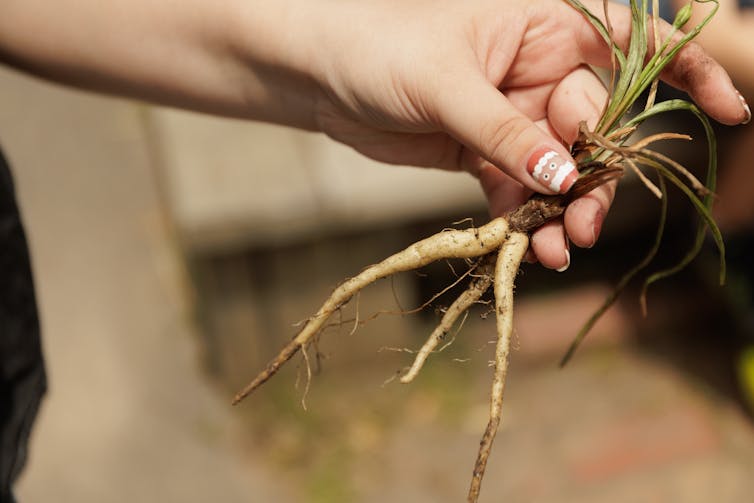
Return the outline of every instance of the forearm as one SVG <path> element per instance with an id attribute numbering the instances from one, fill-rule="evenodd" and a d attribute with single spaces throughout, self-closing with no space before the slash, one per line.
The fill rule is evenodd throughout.
<path id="1" fill-rule="evenodd" d="M 321 92 L 310 71 L 312 49 L 314 33 L 308 31 L 305 8 L 312 3 L 276 0 L 132 0 L 117 2 L 101 2 L 97 0 L 61 0 L 54 2 L 39 0 L 9 0 L 0 5 L 0 60 L 41 77 L 82 88 L 133 97 L 159 103 L 230 116 L 256 119 L 314 129 L 314 104 Z"/>

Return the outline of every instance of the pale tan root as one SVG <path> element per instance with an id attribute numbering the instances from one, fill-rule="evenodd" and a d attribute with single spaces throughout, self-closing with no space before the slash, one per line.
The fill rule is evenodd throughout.
<path id="1" fill-rule="evenodd" d="M 494 291 L 496 302 L 497 333 L 498 337 L 495 354 L 495 363 L 491 393 L 489 421 L 481 441 L 470 487 L 467 502 L 474 503 L 478 500 L 482 480 L 493 442 L 499 426 L 502 412 L 504 390 L 509 358 L 513 328 L 513 300 L 515 279 L 522 259 L 528 248 L 529 240 L 527 233 L 513 232 L 503 245 L 498 255 L 495 272 Z"/>
<path id="2" fill-rule="evenodd" d="M 353 335 L 360 326 L 370 322 L 380 316 L 388 314 L 399 315 L 404 315 L 417 313 L 432 305 L 433 302 L 455 287 L 474 272 L 477 265 L 473 265 L 453 282 L 427 300 L 419 306 L 411 309 L 385 310 L 378 311 L 366 318 L 361 319 L 358 310 L 358 302 L 357 304 L 356 315 L 353 319 L 345 320 L 341 320 L 335 323 L 329 323 L 320 329 L 322 331 L 330 327 L 336 327 L 344 324 L 353 322 L 354 326 L 349 335 Z M 400 303 L 396 297 L 396 303 L 400 308 Z M 409 352 L 416 353 L 416 351 L 407 350 Z"/>
<path id="3" fill-rule="evenodd" d="M 659 188 L 650 180 L 646 176 L 639 168 L 633 160 L 629 158 L 622 159 L 625 161 L 638 178 L 648 190 L 654 194 L 658 199 L 662 199 L 662 194 Z"/>
<path id="4" fill-rule="evenodd" d="M 673 133 L 659 133 L 648 137 L 631 146 L 622 146 L 615 143 L 600 135 L 589 131 L 585 125 L 581 125 L 580 130 L 584 137 L 594 144 L 613 152 L 619 154 L 625 159 L 636 159 L 640 161 L 644 158 L 668 165 L 687 179 L 693 189 L 700 194 L 708 194 L 709 190 L 695 176 L 679 163 L 668 157 L 658 152 L 644 148 L 648 145 L 657 141 L 669 139 L 678 139 L 689 140 L 692 138 L 688 135 Z"/>
<path id="5" fill-rule="evenodd" d="M 306 399 L 308 395 L 311 384 L 312 376 L 312 372 L 311 365 L 307 351 L 306 347 L 302 347 L 302 353 L 304 357 L 306 368 L 306 382 L 304 391 L 301 400 L 302 409 L 307 410 L 306 403 Z"/>
<path id="6" fill-rule="evenodd" d="M 491 285 L 494 271 L 496 254 L 490 254 L 484 257 L 474 273 L 474 278 L 470 283 L 467 289 L 448 307 L 440 322 L 418 352 L 411 367 L 400 379 L 400 383 L 409 383 L 413 381 L 420 371 L 427 359 L 449 332 L 459 317 L 481 298 Z"/>
<path id="7" fill-rule="evenodd" d="M 677 133 L 658 133 L 646 137 L 641 139 L 630 145 L 630 148 L 635 149 L 643 149 L 653 143 L 664 140 L 671 139 L 678 139 L 690 141 L 693 138 L 690 135 Z"/>
<path id="8" fill-rule="evenodd" d="M 472 258 L 482 256 L 498 249 L 505 242 L 509 232 L 509 224 L 505 218 L 500 217 L 480 227 L 461 230 L 446 230 L 415 243 L 377 264 L 370 266 L 354 277 L 347 280 L 337 287 L 315 315 L 308 320 L 296 337 L 289 342 L 255 379 L 236 395 L 233 401 L 234 406 L 276 373 L 280 367 L 313 338 L 321 329 L 330 316 L 346 303 L 359 291 L 373 282 L 393 274 L 419 268 L 438 260 L 453 258 Z"/>

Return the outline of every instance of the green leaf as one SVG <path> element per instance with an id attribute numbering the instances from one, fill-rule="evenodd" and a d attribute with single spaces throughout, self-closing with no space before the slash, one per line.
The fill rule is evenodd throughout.
<path id="1" fill-rule="evenodd" d="M 672 26 L 677 30 L 682 28 L 690 19 L 692 12 L 692 4 L 690 3 L 683 6 L 677 13 L 674 19 Z"/>
<path id="2" fill-rule="evenodd" d="M 744 397 L 749 405 L 750 410 L 754 411 L 754 345 L 750 345 L 743 350 L 738 359 L 736 367 L 740 388 Z"/>
<path id="3" fill-rule="evenodd" d="M 678 30 L 690 20 L 692 2 L 680 10 L 667 37 L 659 44 L 659 36 L 655 35 L 655 53 L 646 62 L 648 43 L 647 16 L 647 0 L 630 0 L 632 28 L 628 51 L 625 56 L 612 40 L 610 30 L 577 0 L 566 0 L 587 18 L 611 47 L 620 67 L 620 75 L 610 90 L 610 98 L 597 127 L 591 137 L 600 148 L 592 150 L 587 161 L 604 161 L 609 158 L 614 161 L 624 155 L 638 163 L 654 169 L 659 175 L 662 206 L 654 243 L 643 260 L 623 276 L 612 293 L 585 324 L 575 338 L 561 362 L 563 366 L 571 357 L 585 336 L 635 276 L 647 267 L 656 255 L 660 245 L 667 217 L 667 181 L 678 187 L 689 200 L 700 218 L 692 247 L 676 265 L 650 275 L 643 284 L 641 299 L 644 308 L 647 289 L 650 285 L 683 269 L 698 255 L 704 243 L 705 234 L 709 231 L 720 253 L 720 283 L 724 282 L 726 271 L 724 243 L 720 231 L 710 213 L 716 187 L 717 155 L 716 140 L 708 119 L 695 105 L 683 100 L 670 100 L 654 105 L 654 92 L 650 92 L 643 111 L 628 121 L 622 119 L 649 86 L 654 90 L 660 74 L 682 48 L 695 37 L 710 20 L 719 7 L 717 0 L 692 0 L 699 3 L 714 3 L 714 9 L 696 26 L 678 39 Z M 708 145 L 708 159 L 705 186 L 708 191 L 702 198 L 676 175 L 676 171 L 686 169 L 665 156 L 645 149 L 632 149 L 623 146 L 638 125 L 656 115 L 675 110 L 689 111 L 700 121 L 704 129 Z M 653 10 L 657 10 L 658 2 L 653 0 Z M 653 28 L 658 24 L 653 18 Z M 699 186 L 692 176 L 695 187 Z"/>
<path id="4" fill-rule="evenodd" d="M 651 284 L 674 274 L 686 267 L 699 253 L 703 245 L 707 228 L 709 228 L 716 244 L 720 256 L 719 273 L 719 283 L 724 285 L 726 274 L 725 249 L 721 234 L 710 213 L 714 199 L 714 192 L 716 188 L 717 166 L 717 156 L 716 139 L 711 125 L 707 117 L 693 104 L 684 100 L 670 100 L 659 104 L 639 115 L 629 122 L 640 121 L 657 114 L 674 110 L 685 110 L 691 112 L 700 122 L 704 129 L 708 147 L 708 162 L 705 186 L 709 191 L 700 204 L 703 209 L 702 218 L 697 228 L 696 236 L 692 247 L 679 263 L 672 267 L 651 275 L 645 282 L 642 292 L 642 296 L 646 296 L 646 291 Z M 699 200 L 695 196 L 692 203 Z"/>
<path id="5" fill-rule="evenodd" d="M 618 46 L 613 42 L 612 37 L 609 31 L 598 17 L 597 17 L 585 6 L 578 0 L 564 0 L 584 15 L 587 19 L 598 32 L 606 43 L 611 48 L 618 63 L 619 69 L 623 69 L 625 62 L 625 56 Z"/>
<path id="6" fill-rule="evenodd" d="M 639 263 L 626 273 L 622 277 L 611 293 L 597 310 L 593 314 L 582 327 L 574 339 L 560 362 L 561 367 L 565 366 L 571 358 L 587 334 L 589 333 L 596 323 L 615 302 L 626 287 L 635 276 L 648 266 L 657 254 L 664 232 L 668 209 L 666 184 L 663 177 L 659 177 L 659 186 L 662 194 L 660 214 L 657 229 L 655 233 L 655 239 L 652 246 L 648 251 L 643 259 Z"/>

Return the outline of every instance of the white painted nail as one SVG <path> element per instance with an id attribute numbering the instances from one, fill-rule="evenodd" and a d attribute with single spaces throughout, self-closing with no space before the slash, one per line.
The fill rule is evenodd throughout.
<path id="1" fill-rule="evenodd" d="M 546 190 L 562 194 L 567 192 L 577 180 L 578 176 L 578 172 L 573 162 L 555 151 L 547 148 L 540 148 L 532 154 L 527 164 L 527 170 L 534 180 Z"/>
<path id="2" fill-rule="evenodd" d="M 565 251 L 566 263 L 560 268 L 556 269 L 557 272 L 563 272 L 567 270 L 569 268 L 570 264 L 570 253 L 568 249 L 563 250 Z"/>
<path id="3" fill-rule="evenodd" d="M 738 97 L 741 102 L 744 109 L 746 115 L 745 119 L 740 123 L 742 124 L 747 124 L 751 121 L 752 115 L 750 108 L 745 99 L 737 90 Z"/>

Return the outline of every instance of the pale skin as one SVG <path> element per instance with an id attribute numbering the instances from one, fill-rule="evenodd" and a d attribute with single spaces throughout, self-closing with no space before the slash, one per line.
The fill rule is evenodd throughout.
<path id="1" fill-rule="evenodd" d="M 561 0 L 365 0 L 357 2 L 341 0 L 132 0 L 116 3 L 91 0 L 7 0 L 0 5 L 0 61 L 45 78 L 78 87 L 226 116 L 246 118 L 320 131 L 370 157 L 385 162 L 468 171 L 479 179 L 495 217 L 523 202 L 533 191 L 547 192 L 525 169 L 533 151 L 546 147 L 568 157 L 567 145 L 576 138 L 579 121 L 595 122 L 607 92 L 586 65 L 610 66 L 610 58 L 603 41 L 582 17 Z M 547 224 L 532 234 L 531 251 L 544 266 L 561 270 L 569 264 L 568 241 L 585 248 L 594 245 L 615 191 L 610 183 L 571 203 L 563 218 Z M 667 69 L 663 79 L 688 92 L 712 118 L 730 125 L 744 122 L 746 113 L 729 76 L 697 46 L 691 43 Z M 626 8 L 611 5 L 611 20 L 618 43 L 626 45 L 630 23 Z M 593 12 L 602 12 L 602 2 L 584 1 Z"/>
<path id="2" fill-rule="evenodd" d="M 751 37 L 754 32 L 754 8 L 739 8 L 737 0 L 719 0 L 719 8 L 713 19 L 702 31 L 697 39 L 698 43 L 704 47 L 706 51 L 722 64 L 735 80 L 740 92 L 747 98 L 754 94 L 754 44 L 750 43 Z M 700 4 L 694 11 L 690 23 L 699 22 L 712 8 L 713 4 Z M 673 0 L 672 4 L 675 9 L 681 8 L 684 3 L 679 0 Z"/>
<path id="3" fill-rule="evenodd" d="M 750 99 L 754 98 L 754 44 L 750 43 L 754 34 L 754 9 L 748 8 L 740 9 L 736 0 L 720 0 L 718 12 L 710 23 L 700 34 L 697 40 L 707 51 L 722 63 L 733 78 L 744 98 Z M 750 124 L 733 132 L 736 136 L 734 141 L 728 143 L 721 159 L 722 162 L 717 189 L 718 198 L 714 208 L 714 215 L 721 229 L 724 233 L 750 232 L 754 225 L 754 201 L 751 197 L 751 188 L 754 184 L 754 174 L 751 169 L 753 155 L 751 147 L 754 136 L 754 125 Z M 703 4 L 692 15 L 692 22 L 701 20 L 710 10 L 711 5 Z M 683 4 L 678 0 L 673 2 L 674 8 L 680 8 Z"/>

